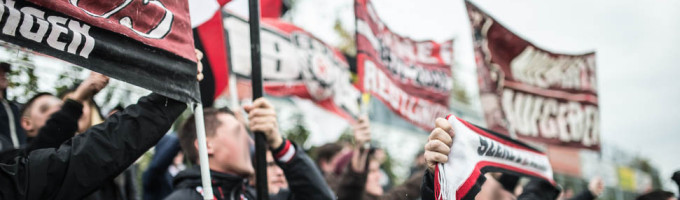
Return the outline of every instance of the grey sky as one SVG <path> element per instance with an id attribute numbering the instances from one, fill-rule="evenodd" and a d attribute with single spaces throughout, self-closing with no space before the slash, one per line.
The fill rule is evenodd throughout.
<path id="1" fill-rule="evenodd" d="M 666 0 L 645 1 L 629 0 L 614 0 L 600 1 L 578 0 L 565 1 L 543 0 L 475 0 L 474 2 L 516 33 L 540 47 L 556 52 L 567 53 L 581 53 L 595 50 L 597 57 L 602 140 L 651 159 L 653 163 L 662 170 L 662 179 L 668 180 L 672 171 L 680 169 L 680 160 L 677 156 L 680 150 L 680 111 L 678 104 L 680 100 L 680 53 L 680 1 Z M 473 62 L 470 31 L 463 1 L 431 0 L 373 0 L 378 14 L 394 32 L 417 39 L 432 39 L 440 41 L 451 38 L 456 38 L 455 56 L 460 68 L 457 78 L 467 83 L 470 94 L 477 94 L 475 67 Z M 332 30 L 333 21 L 338 17 L 347 29 L 354 30 L 353 0 L 300 0 L 291 21 L 331 44 L 337 44 L 339 40 Z M 247 0 L 237 0 L 230 7 L 244 13 Z M 671 189 L 676 187 L 667 181 L 666 187 Z"/>

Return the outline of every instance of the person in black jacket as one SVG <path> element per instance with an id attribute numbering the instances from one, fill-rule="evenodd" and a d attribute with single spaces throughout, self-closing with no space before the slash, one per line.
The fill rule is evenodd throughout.
<path id="1" fill-rule="evenodd" d="M 34 150 L 26 156 L 18 156 L 11 160 L 0 164 L 0 199 L 24 199 L 31 200 L 54 199 L 80 199 L 93 192 L 102 184 L 110 181 L 124 170 L 146 151 L 158 142 L 170 127 L 172 123 L 186 108 L 186 104 L 156 94 L 152 94 L 140 99 L 136 105 L 131 105 L 122 112 L 115 114 L 103 123 L 88 129 L 85 133 L 75 136 L 57 148 L 46 148 Z M 68 128 L 74 132 L 77 128 L 77 122 Z"/>
<path id="2" fill-rule="evenodd" d="M 245 127 L 228 108 L 216 109 L 209 108 L 204 111 L 204 115 L 207 139 L 207 149 L 214 194 L 214 198 L 219 200 L 230 199 L 256 199 L 256 195 L 248 189 L 247 179 L 255 174 L 249 152 L 249 146 L 252 141 Z M 273 154 L 277 164 L 284 172 L 291 194 L 288 199 L 311 199 L 318 200 L 333 199 L 334 195 L 327 185 L 322 175 L 313 162 L 300 147 L 285 139 L 279 133 L 275 110 L 272 104 L 263 98 L 258 98 L 252 105 L 244 107 L 249 115 L 249 126 L 252 131 L 259 131 L 264 133 L 269 147 Z M 177 174 L 174 181 L 174 191 L 166 200 L 195 200 L 203 199 L 199 166 L 195 166 Z M 194 118 L 188 119 L 178 133 L 184 154 L 189 160 L 194 162 L 198 161 Z"/>
<path id="3" fill-rule="evenodd" d="M 127 107 L 124 111 L 114 114 L 103 123 L 92 127 L 83 133 L 73 137 L 62 144 L 57 148 L 40 148 L 26 153 L 29 155 L 19 155 L 8 158 L 3 155 L 13 155 L 4 153 L 0 157 L 0 199 L 45 200 L 43 199 L 64 200 L 82 199 L 93 192 L 103 184 L 111 181 L 150 148 L 157 143 L 188 105 L 184 103 L 153 93 L 140 99 L 137 104 Z M 64 127 L 64 132 L 74 133 L 78 129 L 77 122 Z M 202 67 L 199 61 L 197 79 L 202 80 Z"/>
<path id="4" fill-rule="evenodd" d="M 89 100 L 100 91 L 108 84 L 109 78 L 101 74 L 95 72 L 91 72 L 90 76 L 71 94 L 63 100 L 63 104 L 55 97 L 47 93 L 36 94 L 25 106 L 23 114 L 22 123 L 31 132 L 35 131 L 36 137 L 29 142 L 20 152 L 27 154 L 34 150 L 44 148 L 57 148 L 63 143 L 75 135 L 77 130 L 73 131 L 69 128 L 74 122 L 77 125 L 79 119 L 83 113 L 83 106 L 85 102 Z M 58 105 L 61 105 L 59 110 L 55 110 Z M 46 115 L 50 118 L 48 119 L 41 115 Z"/>
<path id="5" fill-rule="evenodd" d="M 637 197 L 636 200 L 677 200 L 674 197 L 673 193 L 667 191 L 659 190 L 655 190 L 644 194 Z"/>
<path id="6" fill-rule="evenodd" d="M 9 85 L 9 81 L 7 75 L 11 69 L 11 64 L 4 62 L 0 62 L 0 150 L 15 149 L 26 143 L 26 133 L 20 125 L 20 110 L 16 103 L 7 100 L 6 91 Z"/>

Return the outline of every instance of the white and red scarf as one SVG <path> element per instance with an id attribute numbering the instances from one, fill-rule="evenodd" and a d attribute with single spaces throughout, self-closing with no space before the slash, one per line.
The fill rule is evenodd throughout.
<path id="1" fill-rule="evenodd" d="M 489 172 L 499 172 L 541 179 L 554 183 L 552 169 L 546 154 L 535 149 L 521 142 L 511 139 L 506 136 L 483 130 L 450 114 L 447 119 L 451 124 L 455 134 L 448 162 L 436 165 L 435 174 L 435 199 L 440 200 L 448 200 L 473 199 L 480 190 L 485 179 L 483 175 Z"/>

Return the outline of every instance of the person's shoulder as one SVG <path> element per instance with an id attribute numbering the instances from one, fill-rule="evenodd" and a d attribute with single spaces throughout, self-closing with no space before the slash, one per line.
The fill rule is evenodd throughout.
<path id="1" fill-rule="evenodd" d="M 196 191 L 189 188 L 184 188 L 180 189 L 176 189 L 169 195 L 164 199 L 166 200 L 201 200 L 203 199 L 201 195 Z"/>

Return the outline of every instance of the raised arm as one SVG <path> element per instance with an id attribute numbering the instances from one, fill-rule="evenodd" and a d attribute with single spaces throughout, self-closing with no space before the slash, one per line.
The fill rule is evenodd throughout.
<path id="1" fill-rule="evenodd" d="M 321 173 L 312 160 L 305 154 L 303 149 L 297 146 L 288 140 L 283 139 L 278 130 L 278 124 L 276 118 L 276 113 L 273 105 L 264 98 L 259 98 L 253 102 L 253 105 L 245 106 L 245 110 L 248 112 L 249 122 L 249 126 L 252 131 L 259 131 L 264 133 L 270 148 L 275 158 L 277 163 L 283 170 L 294 199 L 316 199 L 321 200 L 330 199 L 334 199 L 333 193 L 325 181 Z"/>
<path id="2" fill-rule="evenodd" d="M 156 94 L 152 94 L 139 100 L 138 104 L 130 106 L 123 111 L 115 114 L 102 123 L 89 129 L 84 133 L 76 136 L 56 149 L 38 149 L 29 154 L 27 167 L 28 172 L 26 178 L 30 184 L 26 184 L 28 199 L 80 199 L 97 189 L 100 184 L 112 179 L 123 171 L 148 149 L 157 143 L 170 127 L 174 121 L 186 108 L 186 104 Z"/>
<path id="3" fill-rule="evenodd" d="M 75 91 L 66 98 L 60 110 L 51 115 L 39 132 L 34 141 L 27 145 L 25 152 L 27 154 L 36 149 L 47 148 L 57 148 L 64 142 L 73 137 L 78 129 L 78 121 L 82 114 L 83 104 L 85 101 L 89 101 L 92 97 L 104 88 L 108 84 L 109 78 L 101 74 L 95 72 L 91 72 L 89 77 L 83 82 L 79 86 Z"/>

